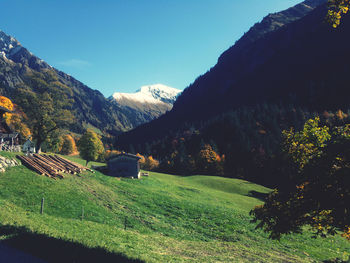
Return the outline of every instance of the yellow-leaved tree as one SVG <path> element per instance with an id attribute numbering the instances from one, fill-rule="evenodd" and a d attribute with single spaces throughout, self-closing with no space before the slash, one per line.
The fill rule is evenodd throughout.
<path id="1" fill-rule="evenodd" d="M 76 144 L 74 139 L 71 135 L 67 134 L 62 136 L 62 145 L 60 151 L 63 154 L 67 155 L 72 154 L 77 152 L 77 149 Z"/>
<path id="2" fill-rule="evenodd" d="M 2 96 L 0 96 L 0 106 L 5 108 L 11 111 L 15 111 L 12 113 L 5 113 L 3 117 L 7 125 L 14 131 L 20 133 L 23 139 L 24 138 L 28 138 L 31 136 L 31 132 L 27 125 L 23 122 L 28 119 L 27 118 L 26 114 L 16 105 L 12 103 L 12 102 L 9 98 Z"/>
<path id="3" fill-rule="evenodd" d="M 327 17 L 328 22 L 335 28 L 339 26 L 340 25 L 340 21 L 343 15 L 347 13 L 349 10 L 350 4 L 350 0 L 329 0 L 328 3 L 329 7 Z"/>
<path id="4" fill-rule="evenodd" d="M 140 164 L 141 169 L 142 169 L 150 171 L 154 171 L 158 169 L 159 167 L 159 161 L 155 159 L 151 156 L 145 157 L 142 155 L 138 153 L 136 155 L 141 158 L 139 162 Z"/>

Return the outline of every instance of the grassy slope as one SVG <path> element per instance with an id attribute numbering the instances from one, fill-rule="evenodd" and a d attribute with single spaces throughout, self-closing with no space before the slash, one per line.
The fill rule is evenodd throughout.
<path id="1" fill-rule="evenodd" d="M 82 177 L 68 176 L 63 180 L 56 180 L 36 175 L 25 167 L 21 166 L 9 169 L 6 173 L 0 175 L 0 224 L 8 228 L 19 229 L 24 226 L 27 232 L 43 234 L 40 238 L 51 237 L 68 242 L 78 243 L 90 248 L 99 247 L 116 254 L 149 262 L 189 261 L 208 262 L 220 261 L 261 262 L 281 262 L 318 261 L 333 258 L 343 258 L 350 249 L 350 244 L 341 238 L 312 239 L 310 233 L 284 237 L 280 242 L 267 239 L 267 235 L 250 224 L 249 210 L 262 202 L 252 196 L 269 192 L 266 188 L 241 180 L 202 176 L 181 177 L 163 174 L 151 173 L 151 177 L 137 180 L 111 178 L 98 173 L 85 173 Z M 0 239 L 11 239 L 18 231 L 4 231 L 0 230 Z M 45 197 L 45 214 L 39 215 L 41 197 Z M 68 157 L 75 161 L 84 162 L 76 157 Z M 80 219 L 84 207 L 84 221 Z M 43 256 L 48 260 L 53 259 L 48 256 Z M 28 252 L 40 254 L 33 250 Z M 44 242 L 49 246 L 50 242 Z"/>

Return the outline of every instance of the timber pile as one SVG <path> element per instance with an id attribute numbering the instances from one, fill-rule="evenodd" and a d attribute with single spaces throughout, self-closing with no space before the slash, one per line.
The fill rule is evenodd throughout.
<path id="1" fill-rule="evenodd" d="M 88 168 L 63 158 L 57 155 L 43 155 L 35 154 L 32 156 L 21 156 L 17 155 L 17 158 L 21 160 L 22 164 L 33 170 L 38 173 L 52 178 L 63 178 L 62 173 L 79 174 L 82 172 L 87 170 L 92 172 L 92 170 Z"/>

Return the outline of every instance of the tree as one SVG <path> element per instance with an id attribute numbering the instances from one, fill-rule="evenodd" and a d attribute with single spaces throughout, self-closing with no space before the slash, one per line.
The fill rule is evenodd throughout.
<path id="1" fill-rule="evenodd" d="M 45 152 L 52 152 L 57 153 L 61 152 L 63 141 L 63 139 L 59 130 L 56 130 L 51 133 L 50 134 L 42 145 L 42 150 Z"/>
<path id="2" fill-rule="evenodd" d="M 328 4 L 329 6 L 327 17 L 328 22 L 335 28 L 339 26 L 342 15 L 347 13 L 349 10 L 350 4 L 350 0 L 329 0 Z"/>
<path id="3" fill-rule="evenodd" d="M 159 162 L 151 156 L 145 157 L 142 155 L 138 153 L 136 155 L 141 158 L 139 162 L 140 164 L 141 169 L 152 171 L 158 169 L 159 165 Z"/>
<path id="4" fill-rule="evenodd" d="M 32 132 L 33 138 L 36 142 L 36 151 L 40 153 L 42 144 L 44 142 L 49 138 L 51 133 L 66 127 L 73 122 L 74 117 L 70 110 L 71 110 L 72 100 L 68 98 L 72 96 L 71 91 L 57 80 L 57 76 L 47 72 L 46 74 L 40 73 L 34 73 L 27 77 L 31 83 L 31 86 L 36 87 L 34 92 L 19 88 L 16 90 L 17 94 L 18 102 L 26 112 Z"/>
<path id="5" fill-rule="evenodd" d="M 78 143 L 78 149 L 81 157 L 85 160 L 86 160 L 86 165 L 91 161 L 97 161 L 100 156 L 104 154 L 104 147 L 102 142 L 100 138 L 95 132 L 90 129 L 88 129 L 79 140 Z"/>
<path id="6" fill-rule="evenodd" d="M 14 109 L 14 106 L 12 102 L 9 98 L 2 96 L 0 96 L 0 106 L 5 108 L 11 111 Z"/>
<path id="7" fill-rule="evenodd" d="M 206 174 L 218 174 L 222 172 L 221 166 L 220 168 L 218 163 L 222 160 L 221 159 L 218 155 L 212 148 L 209 144 L 204 144 L 206 145 L 203 145 L 198 155 L 197 160 L 197 164 L 198 172 Z"/>
<path id="8" fill-rule="evenodd" d="M 317 119 L 315 120 L 309 120 L 305 125 L 303 131 L 299 132 L 299 136 L 307 131 L 306 136 L 303 137 L 304 143 L 312 146 L 306 147 L 304 153 L 300 153 L 302 149 L 292 145 L 290 149 L 298 149 L 295 151 L 289 151 L 288 154 L 293 161 L 298 163 L 299 169 L 299 173 L 295 175 L 292 183 L 274 190 L 268 197 L 264 205 L 255 207 L 251 212 L 254 217 L 254 222 L 259 222 L 257 228 L 263 228 L 266 232 L 270 232 L 270 237 L 279 239 L 282 234 L 302 232 L 303 226 L 308 225 L 312 227 L 315 231 L 315 235 L 327 236 L 328 234 L 335 235 L 339 229 L 343 232 L 343 236 L 350 240 L 350 229 L 349 225 L 350 219 L 350 175 L 350 125 L 334 128 L 331 137 L 320 131 L 325 131 L 325 127 L 319 127 Z M 294 144 L 298 141 L 291 140 L 287 138 L 287 143 Z"/>
<path id="9" fill-rule="evenodd" d="M 67 134 L 63 136 L 62 137 L 62 144 L 60 152 L 63 154 L 68 155 L 76 152 L 77 150 L 76 144 L 74 139 L 71 135 Z"/>
<path id="10" fill-rule="evenodd" d="M 148 156 L 145 160 L 145 165 L 144 169 L 151 171 L 152 171 L 156 170 L 159 166 L 159 164 L 158 160 L 154 159 L 152 156 Z"/>
<path id="11" fill-rule="evenodd" d="M 304 125 L 303 130 L 299 132 L 294 132 L 293 127 L 288 131 L 283 131 L 282 136 L 284 140 L 282 144 L 283 149 L 301 169 L 308 163 L 310 159 L 320 155 L 322 151 L 321 149 L 326 146 L 326 142 L 332 137 L 329 133 L 329 129 L 327 126 L 319 127 L 320 120 L 318 116 L 314 119 L 309 119 Z"/>
<path id="12" fill-rule="evenodd" d="M 17 105 L 13 104 L 11 100 L 9 98 L 2 96 L 0 96 L 0 106 L 1 106 L 11 111 L 16 111 L 12 113 L 5 113 L 3 117 L 4 117 L 6 123 L 12 130 L 17 132 L 24 138 L 29 138 L 31 134 L 31 132 L 27 125 L 23 121 L 28 118 L 27 117 L 24 113 Z"/>

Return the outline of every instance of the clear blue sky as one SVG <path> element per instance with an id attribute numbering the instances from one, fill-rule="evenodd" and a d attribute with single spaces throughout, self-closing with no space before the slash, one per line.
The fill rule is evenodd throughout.
<path id="1" fill-rule="evenodd" d="M 14 37 L 33 53 L 53 66 L 71 75 L 92 88 L 100 90 L 107 97 L 116 92 L 133 92 L 143 85 L 161 83 L 183 90 L 199 76 L 215 65 L 220 54 L 232 45 L 255 23 L 259 21 L 268 13 L 281 11 L 302 1 L 295 0 L 135 0 L 0 0 L 1 15 L 0 20 L 0 29 Z"/>

